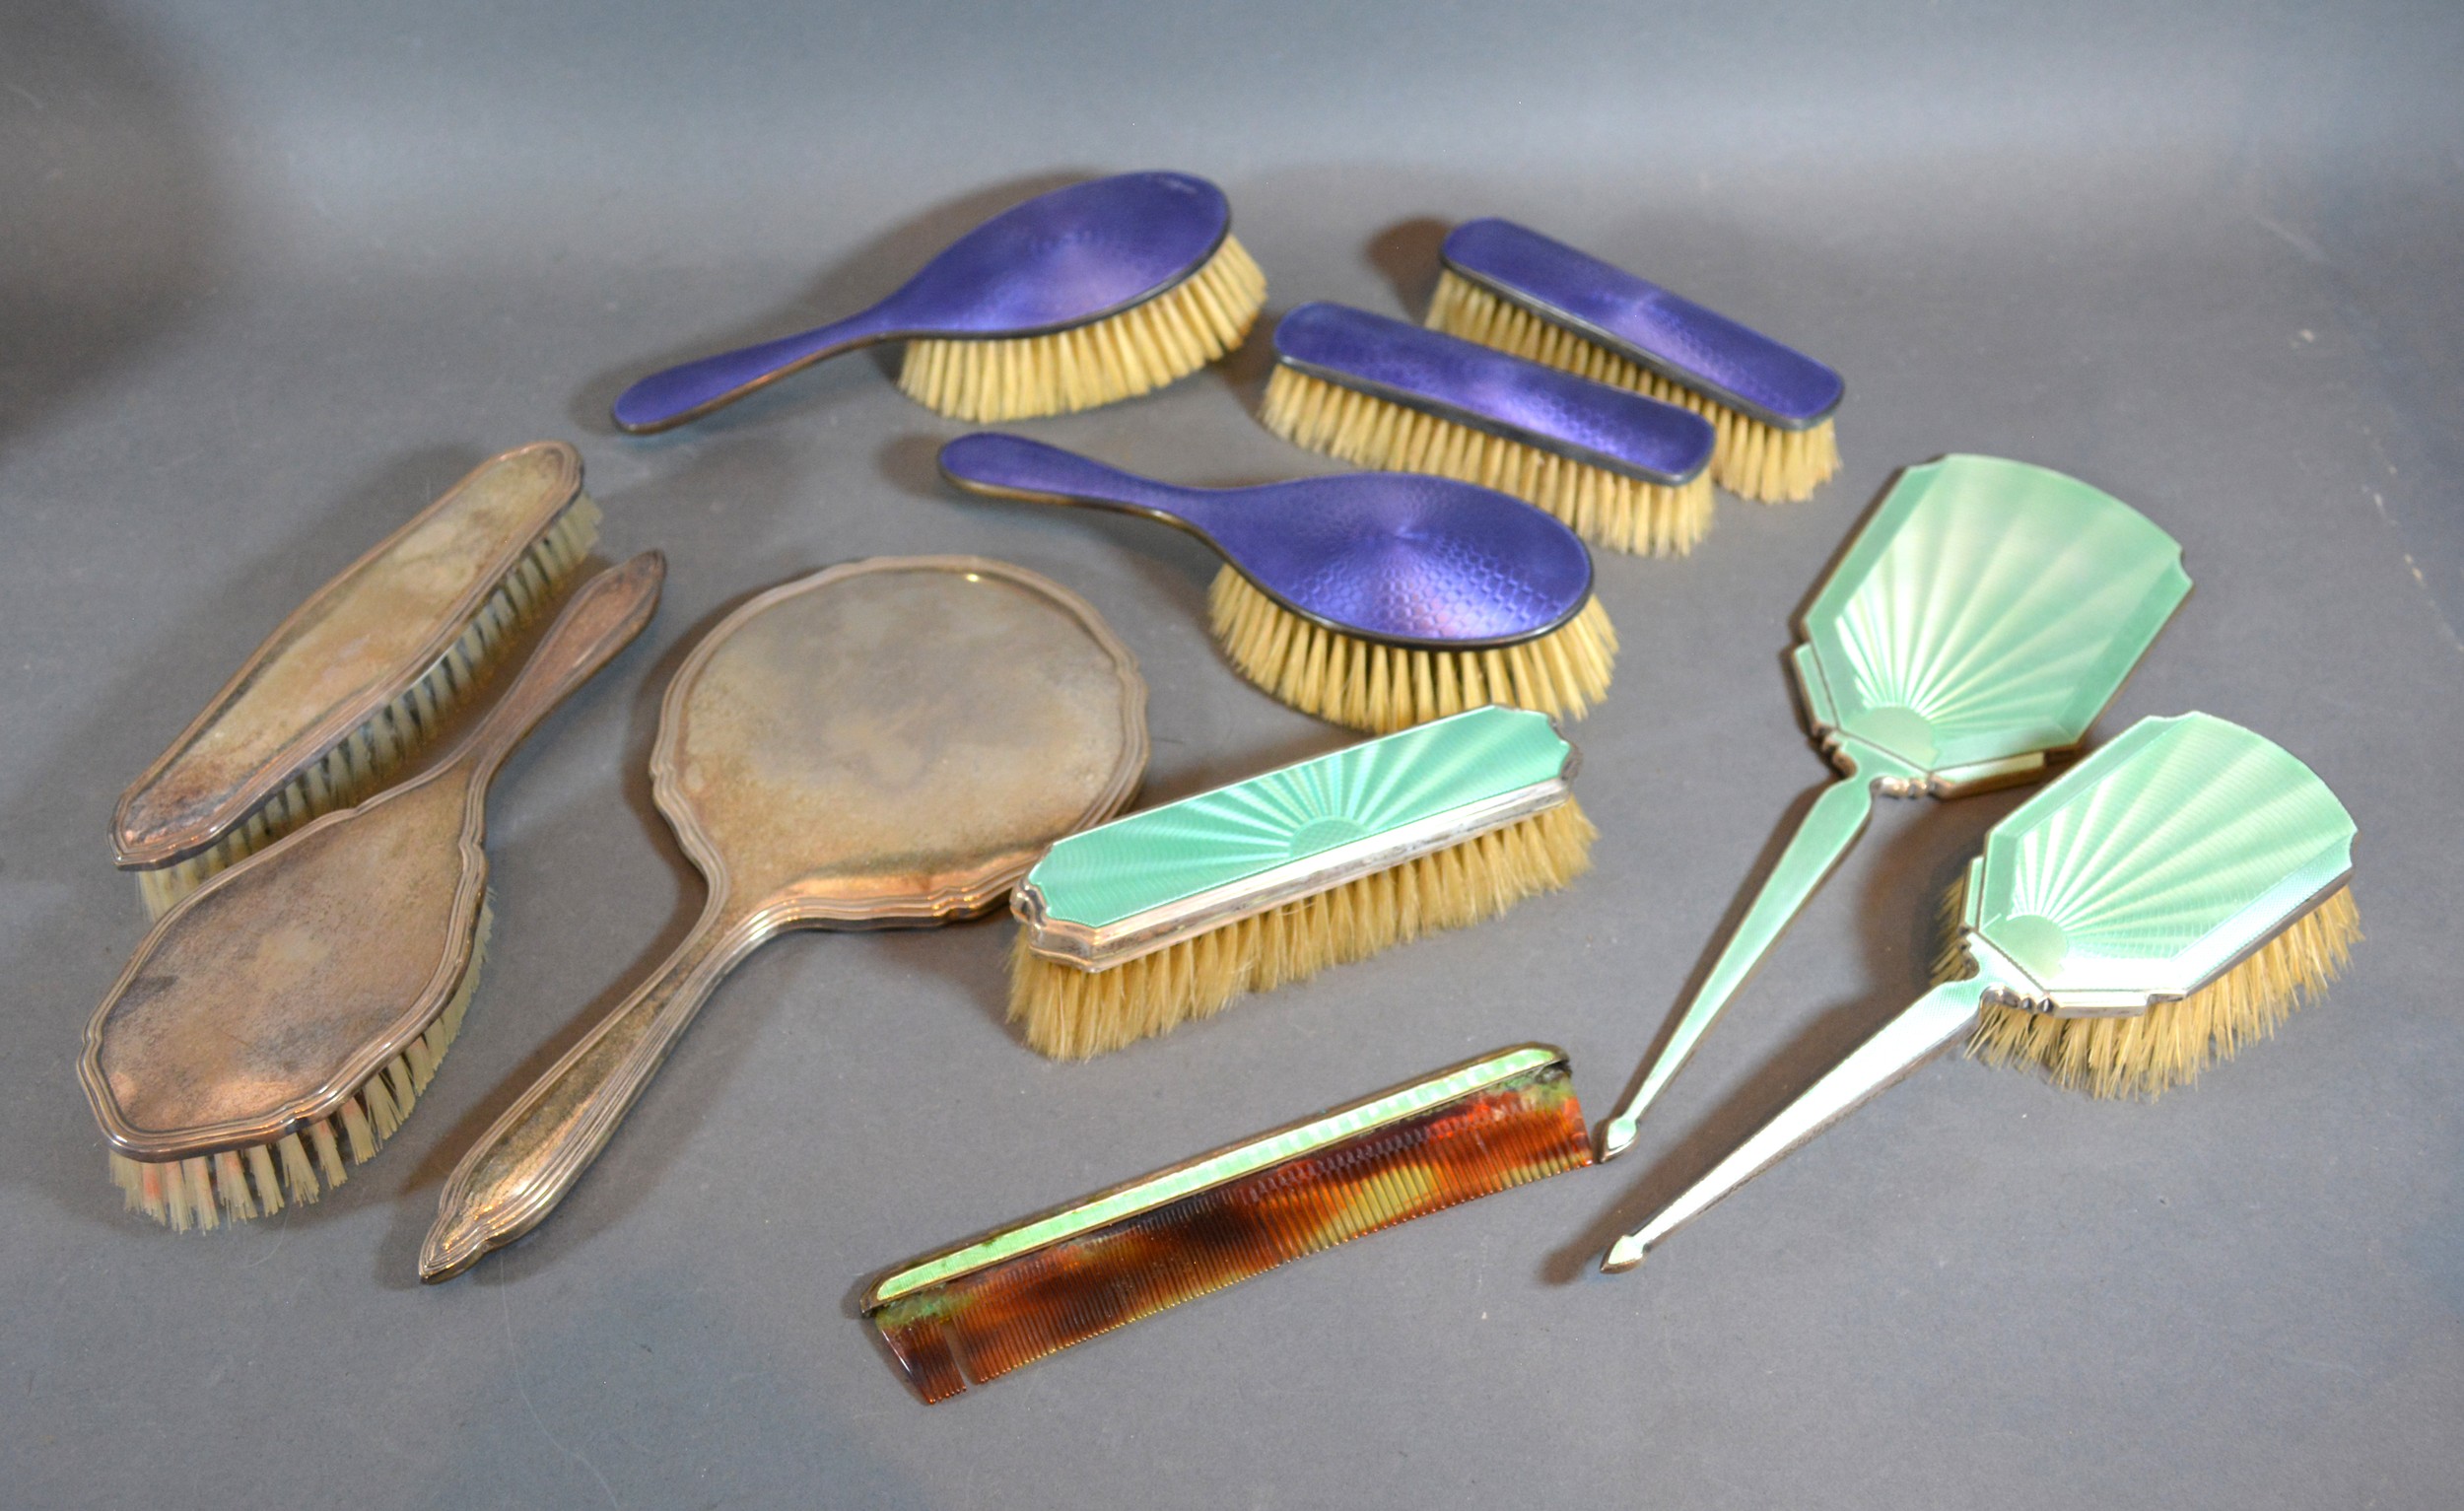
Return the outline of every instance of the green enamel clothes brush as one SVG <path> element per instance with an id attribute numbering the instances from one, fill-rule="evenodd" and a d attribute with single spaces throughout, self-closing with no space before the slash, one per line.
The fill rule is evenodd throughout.
<path id="1" fill-rule="evenodd" d="M 1089 1339 L 1348 1240 L 1588 1163 L 1588 1142 L 1563 1051 L 1528 1044 L 1493 1054 L 1200 1156 L 912 1262 L 874 1284 L 861 1303 L 919 1395 L 933 1404 Z"/>
<path id="2" fill-rule="evenodd" d="M 2060 1082 L 2103 1095 L 2155 1094 L 2263 1036 L 2339 974 L 2361 933 L 2349 889 L 2355 823 L 2325 785 L 2299 761 L 2261 736 L 2220 719 L 2196 714 L 2138 722 L 1994 827 L 1968 871 L 1959 898 L 1956 978 L 1937 985 L 1608 1255 L 1606 1270 L 1628 1270 L 1676 1229 L 1962 1035 L 1985 1061 L 2040 1065 Z"/>
<path id="3" fill-rule="evenodd" d="M 1212 1014 L 1243 994 L 1273 989 L 1428 933 L 1488 919 L 1529 896 L 1562 887 L 1587 868 L 1595 831 L 1570 794 L 1577 754 L 1543 715 L 1490 707 L 1465 713 L 1136 814 L 1060 841 L 1030 871 L 1011 900 L 1020 922 L 1009 1012 L 1031 1046 L 1054 1058 L 1087 1058 Z"/>
<path id="4" fill-rule="evenodd" d="M 148 911 L 157 918 L 208 876 L 326 812 L 358 802 L 400 774 L 499 661 L 517 628 L 554 603 L 595 541 L 600 513 L 582 489 L 582 459 L 571 446 L 553 442 L 528 445 L 490 459 L 331 581 L 284 620 L 191 723 L 121 796 L 111 824 L 115 864 L 135 874 Z"/>
<path id="5" fill-rule="evenodd" d="M 1637 1122 L 1868 824 L 1876 795 L 1950 797 L 2036 779 L 2051 755 L 2076 747 L 2190 588 L 2175 541 L 2125 504 L 2073 478 L 2013 460 L 1956 455 L 1905 470 L 1858 533 L 1808 609 L 1791 661 L 1813 730 L 1843 776 L 1818 795 L 1629 1099 L 1603 1132 L 1602 1158 L 1612 1158 L 1633 1142 Z"/>
<path id="6" fill-rule="evenodd" d="M 1712 422 L 1719 436 L 1711 473 L 1720 485 L 1745 498 L 1776 503 L 1804 499 L 1839 467 L 1833 416 L 1845 390 L 1838 373 L 1752 329 L 1513 222 L 1485 218 L 1457 227 L 1442 245 L 1442 273 L 1426 322 L 1434 328 L 1694 410 Z"/>

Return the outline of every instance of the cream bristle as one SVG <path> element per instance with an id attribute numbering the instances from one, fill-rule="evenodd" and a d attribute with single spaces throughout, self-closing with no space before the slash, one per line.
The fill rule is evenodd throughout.
<path id="1" fill-rule="evenodd" d="M 1212 582 L 1209 604 L 1213 633 L 1240 673 L 1278 699 L 1303 712 L 1369 732 L 1385 733 L 1494 702 L 1577 718 L 1607 694 L 1617 647 L 1615 631 L 1596 596 L 1559 629 L 1506 648 L 1448 652 L 1390 646 L 1327 629 L 1283 608 L 1227 565 Z"/>
<path id="2" fill-rule="evenodd" d="M 1363 465 L 1392 470 L 1430 473 L 1485 486 L 1516 496 L 1551 514 L 1592 544 L 1634 554 L 1686 555 L 1708 528 L 1714 504 L 1708 470 L 1680 486 L 1660 486 L 1493 435 L 1279 365 L 1270 376 L 1260 414 L 1263 424 L 1291 443 Z"/>
<path id="3" fill-rule="evenodd" d="M 172 1161 L 141 1162 L 113 1150 L 107 1157 L 111 1178 L 123 1193 L 126 1205 L 179 1231 L 269 1215 L 289 1204 L 313 1204 L 325 1189 L 345 1183 L 348 1165 L 365 1162 L 392 1135 L 428 1083 L 467 1012 L 493 927 L 492 904 L 483 899 L 470 964 L 442 1015 L 406 1052 L 376 1071 L 335 1113 L 274 1142 Z"/>
<path id="4" fill-rule="evenodd" d="M 445 719 L 481 684 L 512 634 L 548 607 L 558 588 L 571 579 L 596 540 L 602 514 L 585 494 L 566 507 L 466 622 L 463 632 L 421 678 L 207 849 L 174 864 L 134 873 L 149 917 L 158 918 L 216 873 L 329 811 L 354 805 L 402 774 L 402 769 L 435 738 Z"/>
<path id="5" fill-rule="evenodd" d="M 1717 441 L 1709 471 L 1720 486 L 1744 498 L 1770 503 L 1802 501 L 1839 469 L 1835 425 L 1828 418 L 1806 430 L 1793 431 L 1771 426 L 1669 379 L 1495 295 L 1449 270 L 1441 273 L 1426 322 L 1429 327 L 1691 410 L 1712 423 Z"/>
<path id="6" fill-rule="evenodd" d="M 2347 964 L 2351 948 L 2362 938 L 2350 888 L 2339 889 L 2223 976 L 2178 1001 L 2159 1003 L 2144 1014 L 2121 1018 L 2065 1018 L 1990 1003 L 1982 1009 L 1968 1048 L 1973 1057 L 1994 1065 L 2028 1063 L 2043 1065 L 2057 1084 L 2102 1097 L 2156 1095 L 2174 1085 L 2191 1084 L 2209 1064 L 2232 1058 L 2244 1043 L 2266 1038 L 2307 999 L 2320 994 Z"/>
<path id="7" fill-rule="evenodd" d="M 924 339 L 908 343 L 898 381 L 904 392 L 928 408 L 960 421 L 994 422 L 1070 412 L 1129 398 L 1171 382 L 1228 352 L 1243 340 L 1266 301 L 1266 276 L 1237 240 L 1228 234 L 1212 256 L 1187 279 L 1153 298 L 1105 318 L 1033 337 L 976 340 Z"/>
<path id="8" fill-rule="evenodd" d="M 1214 1013 L 1238 996 L 1308 979 L 1326 967 L 1361 959 L 1421 935 L 1481 922 L 1530 896 L 1563 887 L 1587 869 L 1595 828 L 1571 798 L 1558 806 L 1311 896 L 1243 919 L 1108 969 L 1089 972 L 1032 953 L 1021 930 L 1014 951 L 1009 1015 L 1031 1047 L 1056 1059 L 1085 1059 Z"/>

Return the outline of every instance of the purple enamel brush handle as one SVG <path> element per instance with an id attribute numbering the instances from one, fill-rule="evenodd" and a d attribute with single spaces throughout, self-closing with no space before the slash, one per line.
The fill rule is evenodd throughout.
<path id="1" fill-rule="evenodd" d="M 1236 570 L 1284 606 L 1331 629 L 1391 644 L 1440 650 L 1466 650 L 1520 643 L 1555 629 L 1581 609 L 1590 596 L 1593 563 L 1583 543 L 1557 519 L 1518 500 L 1474 485 L 1413 473 L 1357 472 L 1245 488 L 1198 489 L 1158 483 L 1024 438 L 981 432 L 948 443 L 938 456 L 944 477 L 974 493 L 1125 512 L 1172 523 L 1210 543 Z"/>
<path id="2" fill-rule="evenodd" d="M 1277 359 L 1303 373 L 1514 441 L 1658 485 L 1675 487 L 1698 475 L 1711 457 L 1717 434 L 1709 423 L 1689 411 L 1415 325 L 1338 305 L 1311 302 L 1284 315 L 1273 334 Z"/>
<path id="3" fill-rule="evenodd" d="M 1837 372 L 1733 320 L 1515 223 L 1493 218 L 1467 222 L 1450 233 L 1440 253 L 1445 267 L 1505 299 L 1565 326 L 1688 388 L 1693 388 L 1781 430 L 1810 430 L 1838 408 L 1845 386 Z"/>
<path id="4" fill-rule="evenodd" d="M 627 432 L 651 433 L 685 423 L 794 372 L 850 350 L 884 340 L 937 338 L 1013 339 L 1086 323 L 1151 298 L 1192 275 L 1211 257 L 1229 231 L 1230 208 L 1221 190 L 1206 180 L 1176 172 L 1141 172 L 1104 178 L 1050 191 L 990 219 L 946 247 L 895 293 L 870 309 L 832 324 L 667 369 L 635 382 L 614 402 L 613 418 Z"/>

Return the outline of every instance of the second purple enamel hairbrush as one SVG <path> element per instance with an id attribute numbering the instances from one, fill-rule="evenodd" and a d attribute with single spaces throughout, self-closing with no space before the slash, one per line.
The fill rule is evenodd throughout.
<path id="1" fill-rule="evenodd" d="M 1332 721 L 1382 733 L 1483 705 L 1502 704 L 1578 717 L 1606 694 L 1615 653 L 1615 634 L 1592 590 L 1592 560 L 1581 540 L 1551 516 L 1502 493 L 1454 480 L 1410 473 L 1368 472 L 1300 479 L 1248 488 L 1187 488 L 1135 476 L 1060 448 L 1004 434 L 976 434 L 952 441 L 938 454 L 942 475 L 973 494 L 1104 509 L 1158 519 L 1198 535 L 1226 560 L 1209 592 L 1213 631 L 1242 674 L 1287 704 Z"/>
<path id="2" fill-rule="evenodd" d="M 1714 423 L 1719 437 L 1711 470 L 1716 483 L 1743 497 L 1768 502 L 1801 501 L 1837 470 L 1839 461 L 1832 417 L 1844 393 L 1837 372 L 1744 325 L 1513 222 L 1491 218 L 1459 225 L 1443 242 L 1441 278 L 1427 319 L 1428 326 L 1692 409 Z"/>

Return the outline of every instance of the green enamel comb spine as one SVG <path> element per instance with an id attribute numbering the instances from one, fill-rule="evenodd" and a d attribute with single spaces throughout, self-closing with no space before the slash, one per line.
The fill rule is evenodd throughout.
<path id="1" fill-rule="evenodd" d="M 1500 1051 L 1167 1168 L 914 1261 L 874 1283 L 861 1305 L 924 1402 L 937 1402 L 1082 1340 L 1352 1238 L 1590 1162 L 1588 1138 L 1563 1051 L 1540 1044 Z"/>
<path id="2" fill-rule="evenodd" d="M 2239 1038 L 2264 1032 L 2339 971 L 2359 929 L 2348 894 L 2354 823 L 2330 790 L 2300 762 L 2258 734 L 2207 715 L 2143 720 L 1995 826 L 1963 888 L 1958 947 L 1974 973 L 1935 986 L 1642 1226 L 1613 1245 L 1602 1268 L 1628 1271 L 1669 1234 L 1972 1030 L 1980 1059 L 2044 1061 L 2059 1079 L 2099 1092 L 2153 1091 L 2194 1077 L 2199 1062 L 2231 1054 Z M 2031 1038 L 2008 1026 L 2012 1018 L 2057 1029 Z M 2088 1049 L 2067 1041 L 2084 1030 Z"/>

